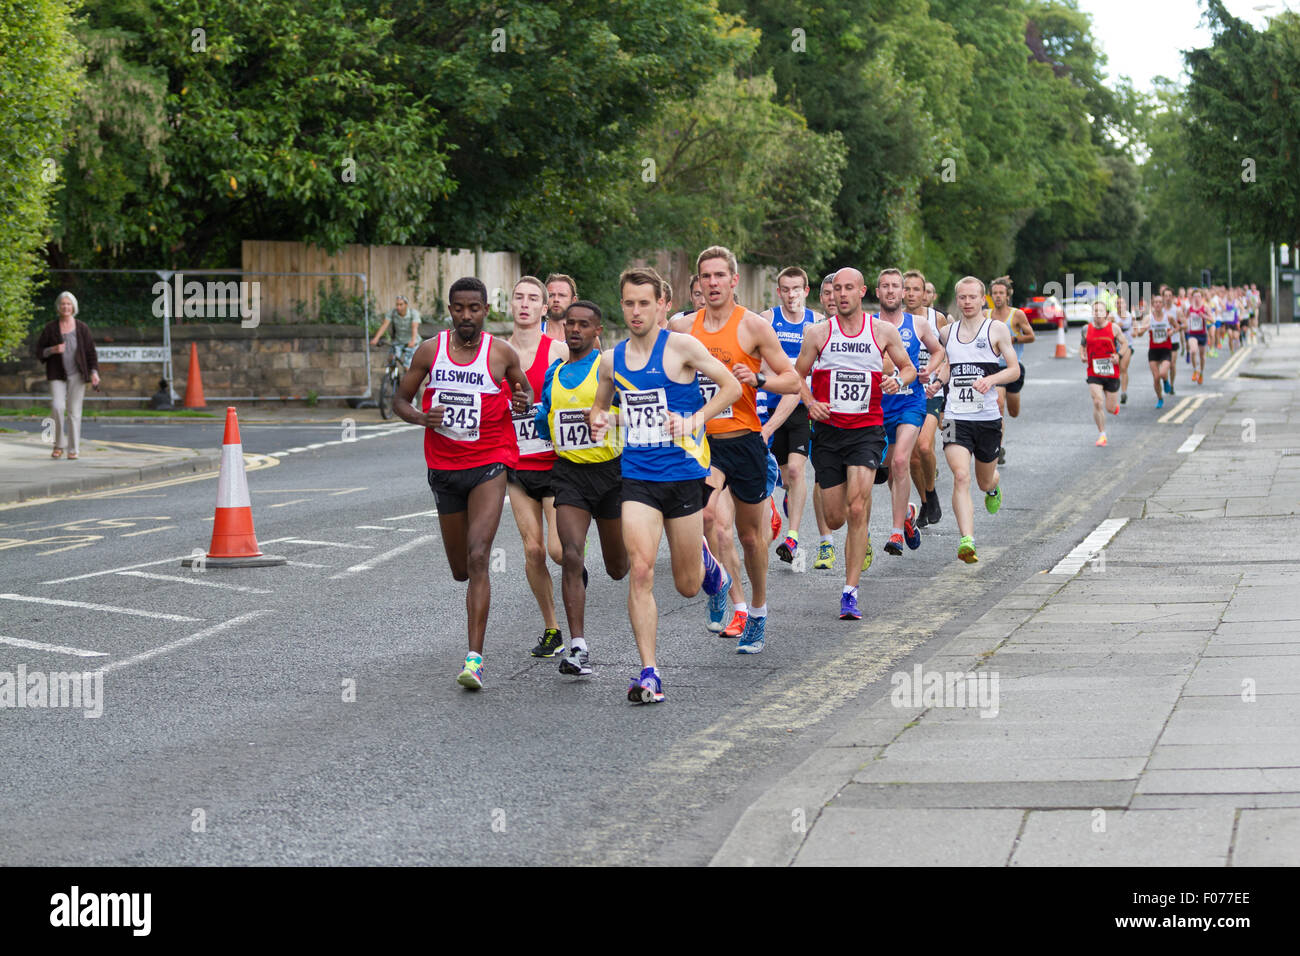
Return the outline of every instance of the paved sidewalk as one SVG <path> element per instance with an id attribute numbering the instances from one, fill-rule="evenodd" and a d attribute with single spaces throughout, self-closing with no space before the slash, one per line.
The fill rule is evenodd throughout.
<path id="1" fill-rule="evenodd" d="M 1109 526 L 1124 524 L 1091 562 L 1033 576 L 921 666 L 892 675 L 893 694 L 871 706 L 748 809 L 713 860 L 713 865 L 1294 865 L 1300 863 L 1300 416 L 1300 328 L 1291 327 L 1246 358 L 1239 371 L 1266 373 L 1218 402 L 1195 430 L 1206 437 L 1153 465 L 1142 480 L 1114 503 Z M 955 678 L 947 692 L 927 686 L 945 673 Z"/>
<path id="2" fill-rule="evenodd" d="M 79 459 L 51 459 L 52 446 L 38 433 L 17 432 L 0 432 L 0 505 L 73 494 L 217 469 L 220 464 L 220 449 L 200 450 L 82 438 Z"/>

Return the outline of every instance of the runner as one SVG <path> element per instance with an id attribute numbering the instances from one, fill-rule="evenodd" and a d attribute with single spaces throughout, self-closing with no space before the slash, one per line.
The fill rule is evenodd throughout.
<path id="1" fill-rule="evenodd" d="M 568 306 L 577 299 L 577 291 L 576 282 L 567 274 L 553 273 L 547 276 L 545 284 L 547 311 L 541 330 L 543 334 L 547 334 L 548 323 L 557 325 L 556 334 L 551 338 L 564 337 L 563 316 Z"/>
<path id="2" fill-rule="evenodd" d="M 786 535 L 776 549 L 778 557 L 786 563 L 793 564 L 799 545 L 798 537 L 807 494 L 806 470 L 811 432 L 807 411 L 796 392 L 782 396 L 770 405 L 761 431 L 779 465 L 781 485 L 784 489 L 783 508 L 788 521 Z M 782 304 L 762 313 L 762 317 L 771 323 L 783 350 L 792 361 L 799 356 L 805 328 L 825 318 L 804 305 L 810 290 L 806 271 L 792 265 L 781 271 L 777 278 L 778 296 Z M 762 400 L 767 403 L 768 393 L 764 391 Z"/>
<path id="3" fill-rule="evenodd" d="M 560 653 L 565 647 L 555 612 L 553 579 L 546 563 L 548 555 L 558 566 L 562 561 L 562 552 L 556 523 L 551 475 L 556 456 L 551 443 L 538 434 L 536 423 L 537 405 L 513 418 L 519 449 L 518 463 L 508 473 L 508 490 L 512 512 L 523 543 L 526 577 L 544 620 L 544 633 L 530 653 L 536 658 L 550 658 Z M 516 283 L 512 293 L 511 308 L 514 325 L 510 342 L 525 369 L 533 395 L 541 396 L 546 371 L 554 361 L 567 359 L 567 349 L 563 343 L 541 333 L 541 323 L 547 295 L 547 288 L 536 277 L 524 276 Z"/>
<path id="4" fill-rule="evenodd" d="M 705 423 L 741 398 L 742 388 L 730 371 L 691 336 L 657 329 L 654 314 L 663 297 L 662 280 L 651 271 L 631 269 L 620 276 L 620 297 L 629 338 L 601 355 L 597 391 L 589 417 L 593 439 L 601 440 L 609 424 L 609 408 L 617 387 L 625 441 L 621 463 L 623 536 L 631 568 L 628 597 L 629 617 L 643 668 L 628 687 L 628 700 L 639 704 L 664 701 L 662 678 L 656 667 L 657 608 L 653 592 L 655 564 L 661 538 L 667 536 L 675 587 L 682 596 L 693 597 L 703 588 L 710 595 L 726 591 L 732 582 L 704 543 L 702 513 L 710 470 L 710 446 L 705 434 Z M 718 387 L 708 402 L 703 401 L 698 376 L 707 378 Z"/>
<path id="5" fill-rule="evenodd" d="M 818 552 L 813 567 L 819 569 L 834 570 L 836 555 L 832 531 L 825 518 L 821 488 L 816 479 L 815 468 L 812 498 L 815 519 L 819 534 Z M 824 316 L 828 317 L 835 314 L 833 284 L 834 272 L 823 278 L 819 294 Z M 810 421 L 809 457 L 811 458 L 812 443 L 815 438 L 815 423 Z"/>
<path id="6" fill-rule="evenodd" d="M 1161 292 L 1160 308 L 1164 318 L 1169 324 L 1171 332 L 1170 345 L 1171 352 L 1168 375 L 1163 388 L 1166 395 L 1175 395 L 1174 383 L 1176 379 L 1177 365 L 1177 354 L 1181 343 L 1186 346 L 1185 325 L 1182 319 L 1180 308 L 1171 288 L 1165 285 Z"/>
<path id="7" fill-rule="evenodd" d="M 1117 300 L 1116 311 L 1116 320 L 1126 340 L 1126 347 L 1120 352 L 1120 404 L 1127 404 L 1128 371 L 1133 355 L 1133 344 L 1134 338 L 1133 331 L 1134 319 L 1128 308 L 1126 297 L 1120 295 Z"/>
<path id="8" fill-rule="evenodd" d="M 902 387 L 896 393 L 883 395 L 881 404 L 888 449 L 888 464 L 893 526 L 884 550 L 893 556 L 902 556 L 904 542 L 913 551 L 921 545 L 921 536 L 916 524 L 917 507 L 909 502 L 911 482 L 910 468 L 916 441 L 927 416 L 925 386 L 929 374 L 945 362 L 945 351 L 924 313 L 903 310 L 904 276 L 898 269 L 887 268 L 879 273 L 876 295 L 880 310 L 873 318 L 887 322 L 895 328 L 916 372 L 916 384 Z M 918 272 L 908 272 L 914 287 L 923 288 L 924 277 Z"/>
<path id="9" fill-rule="evenodd" d="M 729 489 L 733 500 L 736 528 L 752 593 L 736 652 L 746 654 L 760 653 L 764 647 L 767 612 L 766 581 L 769 559 L 767 464 L 767 452 L 757 414 L 755 393 L 758 388 L 782 395 L 799 388 L 799 380 L 771 324 L 735 302 L 734 291 L 739 279 L 736 257 L 723 246 L 711 246 L 697 256 L 697 270 L 707 303 L 692 319 L 680 318 L 669 326 L 674 331 L 688 333 L 706 346 L 710 353 L 728 366 L 742 386 L 742 398 L 726 407 L 707 423 L 713 465 L 709 483 L 713 490 L 704 517 L 705 534 L 713 551 L 726 564 L 735 551 L 729 534 L 724 541 L 714 519 L 722 489 Z M 701 379 L 702 395 L 709 400 L 717 386 Z M 739 566 L 727 568 L 732 577 L 739 583 Z M 737 623 L 734 618 L 731 627 L 720 632 L 731 637 Z M 769 378 L 761 370 L 764 362 L 775 373 Z"/>
<path id="10" fill-rule="evenodd" d="M 829 525 L 833 530 L 848 524 L 845 576 L 839 615 L 841 620 L 861 620 L 858 602 L 858 585 L 866 552 L 869 501 L 877 470 L 884 466 L 885 433 L 881 403 L 881 394 L 895 394 L 915 381 L 916 371 L 893 324 L 867 315 L 861 306 L 866 284 L 860 271 L 849 267 L 836 272 L 833 287 L 836 311 L 828 322 L 807 327 L 795 370 L 799 378 L 801 396 L 817 426 L 811 455 Z M 887 378 L 882 375 L 885 354 L 894 363 L 896 371 Z M 803 380 L 811 373 L 811 390 Z"/>
<path id="11" fill-rule="evenodd" d="M 1191 303 L 1185 311 L 1185 319 L 1190 359 L 1193 369 L 1192 376 L 1194 383 L 1203 384 L 1205 358 L 1209 314 L 1204 302 L 1204 298 L 1201 289 L 1194 289 L 1191 294 Z"/>
<path id="12" fill-rule="evenodd" d="M 973 507 L 970 496 L 970 461 L 974 456 L 976 485 L 985 493 L 985 508 L 991 515 L 999 512 L 1003 499 L 997 461 L 1002 432 L 996 396 L 987 394 L 998 385 L 1017 380 L 1020 373 L 1008 324 L 987 317 L 981 308 L 984 296 L 983 281 L 968 275 L 957 282 L 955 287 L 958 316 L 941 331 L 940 339 L 947 351 L 949 371 L 943 438 L 945 458 L 954 476 L 953 507 L 960 535 L 958 558 L 967 563 L 978 562 L 973 533 Z M 1007 368 L 999 367 L 999 357 L 1007 358 Z"/>
<path id="13" fill-rule="evenodd" d="M 1139 320 L 1134 330 L 1135 336 L 1148 334 L 1148 346 L 1147 357 L 1153 380 L 1153 387 L 1156 397 L 1156 409 L 1164 408 L 1163 390 L 1167 385 L 1166 381 L 1173 358 L 1172 348 L 1174 329 L 1167 318 L 1167 314 L 1160 300 L 1156 300 L 1151 310 Z"/>
<path id="14" fill-rule="evenodd" d="M 557 456 L 552 472 L 557 527 L 563 552 L 562 592 L 570 633 L 568 654 L 559 663 L 560 674 L 585 677 L 592 673 L 585 633 L 586 574 L 584 558 L 591 519 L 595 518 L 606 571 L 613 580 L 622 580 L 630 569 L 621 526 L 621 476 L 617 430 L 609 429 L 601 441 L 593 440 L 587 418 L 597 393 L 601 352 L 595 347 L 602 329 L 603 316 L 598 305 L 586 300 L 577 300 L 568 306 L 564 315 L 568 360 L 556 362 L 548 369 L 537 417 L 538 435 L 553 442 Z"/>
<path id="15" fill-rule="evenodd" d="M 1021 360 L 1025 344 L 1035 341 L 1036 335 L 1023 310 L 1011 307 L 1012 284 L 1008 275 L 993 280 L 990 286 L 989 294 L 994 304 L 990 313 L 991 317 L 1007 325 L 1011 333 L 1011 338 L 1020 368 L 1020 377 L 1004 386 L 1000 385 L 997 392 L 999 410 L 1012 417 L 1018 417 L 1020 410 L 1020 395 L 1025 379 L 1025 366 Z M 1003 438 L 998 455 L 998 464 L 1005 464 L 1005 432 L 1006 418 L 1002 417 Z M 1000 367 L 1006 367 L 1007 363 L 1004 357 L 999 360 Z"/>
<path id="16" fill-rule="evenodd" d="M 435 497 L 441 534 L 453 579 L 470 582 L 466 594 L 468 652 L 457 682 L 471 691 L 483 687 L 483 648 L 491 595 L 489 560 L 504 501 L 507 469 L 516 465 L 519 453 L 510 413 L 526 411 L 532 404 L 532 390 L 516 352 L 508 343 L 482 331 L 488 310 L 486 286 L 475 277 L 457 279 L 449 290 L 449 306 L 453 327 L 419 346 L 393 400 L 394 412 L 406 422 L 425 426 L 424 449 L 429 484 Z M 431 377 L 419 413 L 410 403 L 425 376 Z"/>
<path id="17" fill-rule="evenodd" d="M 1104 414 L 1108 411 L 1117 416 L 1119 412 L 1118 392 L 1120 388 L 1119 353 L 1129 343 L 1115 318 L 1103 301 L 1099 299 L 1092 304 L 1092 320 L 1082 331 L 1080 343 L 1080 359 L 1084 365 L 1093 407 L 1093 415 L 1099 434 L 1095 446 L 1102 447 L 1107 445 Z"/>
<path id="18" fill-rule="evenodd" d="M 938 383 L 941 377 L 946 374 L 946 354 L 942 363 L 932 363 L 928 349 L 923 344 L 916 362 L 918 369 L 930 366 L 930 374 L 923 379 L 918 372 L 918 379 L 926 392 L 926 416 L 912 454 L 909 469 L 913 481 L 921 497 L 920 512 L 915 524 L 919 528 L 938 523 L 943 514 L 936 488 L 937 462 L 935 451 L 935 437 L 940 425 L 945 398 Z M 932 308 L 937 295 L 932 284 L 928 282 L 919 271 L 911 270 L 904 274 L 904 303 L 906 310 L 915 314 L 922 313 L 936 333 L 948 323 L 947 315 Z"/>

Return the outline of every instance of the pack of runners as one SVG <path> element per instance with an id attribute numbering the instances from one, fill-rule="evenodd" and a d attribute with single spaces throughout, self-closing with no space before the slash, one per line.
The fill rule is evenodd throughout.
<path id="1" fill-rule="evenodd" d="M 976 563 L 971 475 L 991 515 L 1004 504 L 999 464 L 1006 461 L 1006 417 L 1018 417 L 1026 372 L 1021 356 L 1036 334 L 1024 312 L 1012 306 L 1012 280 L 964 277 L 955 284 L 953 316 L 935 310 L 936 288 L 917 270 L 882 269 L 870 290 L 863 273 L 849 266 L 825 276 L 820 287 L 821 314 L 806 305 L 811 288 L 806 271 L 792 266 L 777 275 L 778 305 L 758 314 L 735 301 L 740 269 L 732 252 L 717 245 L 698 254 L 688 310 L 673 312 L 670 284 L 651 268 L 629 268 L 618 279 L 625 340 L 603 348 L 604 316 L 567 275 L 520 278 L 511 295 L 512 334 L 506 339 L 485 331 L 487 288 L 476 277 L 458 279 L 448 293 L 451 327 L 418 346 L 393 404 L 400 418 L 425 427 L 424 454 L 452 578 L 466 582 L 468 651 L 457 683 L 474 691 L 484 686 L 483 646 L 491 594 L 489 559 L 507 497 L 523 544 L 525 574 L 544 626 L 532 656 L 559 659 L 560 673 L 581 678 L 593 674 L 585 626 L 589 530 L 595 521 L 604 571 L 613 581 L 627 580 L 628 617 L 642 665 L 626 692 L 635 704 L 665 700 L 656 658 L 658 612 L 653 589 L 657 554 L 666 538 L 674 586 L 683 597 L 708 596 L 707 631 L 735 641 L 738 655 L 763 653 L 767 632 L 769 551 L 797 571 L 835 568 L 834 532 L 847 526 L 839 619 L 860 620 L 859 581 L 874 559 L 868 529 L 874 485 L 888 485 L 890 530 L 884 551 L 895 558 L 922 545 L 921 529 L 939 522 L 936 438 L 953 479 L 952 510 L 959 533 L 958 560 Z M 1224 341 L 1235 350 L 1258 311 L 1258 296 L 1247 289 L 1223 290 L 1219 297 L 1166 288 L 1130 316 L 1126 303 L 1097 301 L 1079 342 L 1101 446 L 1106 444 L 1105 421 L 1125 401 L 1132 342 L 1145 334 L 1157 409 L 1173 393 L 1178 341 L 1185 337 L 1196 383 L 1203 379 L 1204 353 L 1218 314 Z M 810 462 L 818 540 L 815 556 L 800 542 Z M 549 561 L 558 567 L 569 642 L 559 626 Z M 870 292 L 879 311 L 863 308 Z"/>

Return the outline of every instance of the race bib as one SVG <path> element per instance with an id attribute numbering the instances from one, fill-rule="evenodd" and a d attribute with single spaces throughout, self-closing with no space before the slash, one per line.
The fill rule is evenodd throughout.
<path id="1" fill-rule="evenodd" d="M 711 380 L 697 374 L 698 384 L 703 401 L 707 404 L 718 393 L 718 385 Z M 734 417 L 733 408 L 730 405 L 714 416 L 719 419 L 730 419 Z"/>
<path id="2" fill-rule="evenodd" d="M 1169 325 L 1165 322 L 1156 323 L 1152 322 L 1151 329 L 1152 340 L 1162 342 L 1168 340 L 1169 336 Z"/>
<path id="3" fill-rule="evenodd" d="M 671 441 L 667 428 L 668 406 L 665 389 L 660 388 L 643 391 L 626 391 L 622 393 L 621 413 L 624 423 L 626 444 L 633 446 L 661 446 Z"/>
<path id="4" fill-rule="evenodd" d="M 871 408 L 871 373 L 865 371 L 836 369 L 832 371 L 830 377 L 830 404 L 832 412 L 848 414 L 860 414 L 869 412 Z"/>
<path id="5" fill-rule="evenodd" d="M 1203 323 L 1201 315 L 1196 313 L 1193 313 L 1188 315 L 1188 331 L 1195 332 L 1203 331 Z"/>
<path id="6" fill-rule="evenodd" d="M 985 394 L 978 391 L 973 386 L 980 376 L 975 374 L 959 375 L 953 374 L 949 386 L 948 411 L 954 415 L 974 415 L 982 412 L 984 408 Z"/>
<path id="7" fill-rule="evenodd" d="M 535 415 L 541 406 L 534 404 L 527 412 L 521 415 L 512 414 L 512 421 L 516 435 L 520 455 L 531 455 L 553 451 L 553 446 L 551 442 L 541 438 L 538 432 Z"/>
<path id="8" fill-rule="evenodd" d="M 436 432 L 454 441 L 473 442 L 478 440 L 481 421 L 481 394 L 476 392 L 468 393 L 445 390 L 439 390 L 434 394 L 433 404 L 444 406 L 442 424 L 434 428 Z"/>
<path id="9" fill-rule="evenodd" d="M 918 375 L 917 382 L 922 385 L 926 384 L 921 378 L 922 370 L 926 368 L 930 362 L 930 354 L 923 344 L 919 350 L 916 367 Z M 909 385 L 906 393 L 910 394 L 911 389 Z"/>
<path id="10" fill-rule="evenodd" d="M 1112 358 L 1094 358 L 1092 361 L 1093 375 L 1100 377 L 1112 377 L 1114 374 L 1114 367 Z"/>
<path id="11" fill-rule="evenodd" d="M 561 451 L 576 451 L 602 447 L 601 443 L 594 440 L 586 420 L 585 411 L 580 409 L 562 409 L 555 412 L 555 432 L 553 436 L 555 447 Z"/>

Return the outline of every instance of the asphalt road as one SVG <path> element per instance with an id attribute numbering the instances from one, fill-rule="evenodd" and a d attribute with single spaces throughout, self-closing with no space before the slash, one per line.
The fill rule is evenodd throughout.
<path id="1" fill-rule="evenodd" d="M 941 523 L 925 530 L 922 548 L 894 559 L 879 548 L 889 527 L 887 493 L 877 489 L 872 527 L 878 555 L 862 586 L 863 622 L 838 621 L 839 571 L 795 574 L 773 556 L 767 650 L 752 658 L 705 631 L 706 600 L 676 596 L 662 550 L 657 586 L 665 706 L 629 706 L 623 693 L 638 665 L 626 618 L 626 589 L 593 567 L 586 616 L 596 675 L 581 681 L 558 676 L 555 663 L 528 657 L 542 624 L 525 582 L 518 536 L 507 509 L 498 537 L 483 693 L 466 693 L 453 682 L 464 654 L 464 592 L 446 569 L 416 430 L 294 453 L 248 473 L 259 540 L 288 567 L 195 573 L 180 569 L 180 558 L 208 545 L 216 488 L 212 477 L 167 481 L 0 512 L 0 671 L 105 670 L 102 717 L 87 720 L 78 710 L 1 709 L 0 859 L 9 864 L 394 864 L 705 863 L 749 803 L 835 730 L 846 712 L 889 693 L 888 674 L 980 616 L 1004 590 L 1053 564 L 1091 531 L 1151 457 L 1177 449 L 1201 415 L 1158 424 L 1144 367 L 1135 364 L 1129 403 L 1110 427 L 1111 446 L 1098 450 L 1079 362 L 1053 359 L 1048 335 L 1027 349 L 1023 415 L 1009 423 L 1002 512 L 990 517 L 976 501 L 977 566 L 957 562 L 949 474 L 940 464 Z M 244 429 L 245 450 L 265 453 L 325 440 L 318 428 Z M 188 425 L 134 425 L 136 440 L 212 447 Z M 1236 390 L 1235 380 L 1193 387 L 1182 365 L 1179 394 Z M 14 640 L 63 646 L 62 653 L 16 645 Z M 802 537 L 817 540 L 809 507 Z"/>

